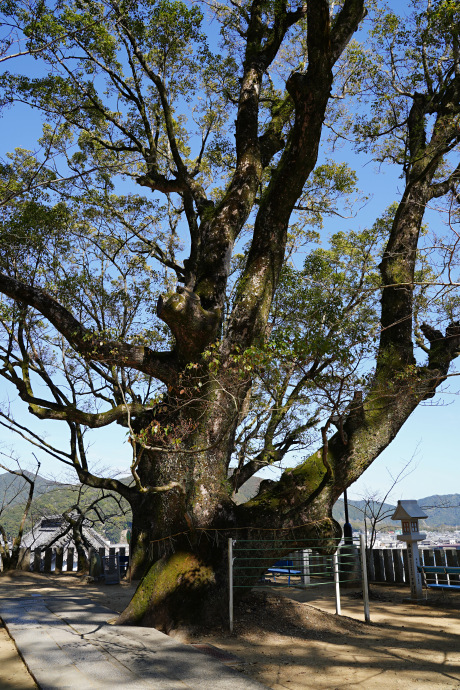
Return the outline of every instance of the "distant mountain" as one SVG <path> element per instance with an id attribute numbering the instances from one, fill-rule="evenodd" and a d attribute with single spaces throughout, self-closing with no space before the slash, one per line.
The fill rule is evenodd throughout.
<path id="1" fill-rule="evenodd" d="M 358 501 L 349 499 L 348 504 L 349 520 L 353 527 L 360 530 L 364 525 L 364 510 L 366 502 L 363 499 Z M 345 514 L 344 503 L 342 499 L 339 499 L 333 507 L 333 517 L 342 525 L 345 521 Z M 390 504 L 384 503 L 382 508 L 381 515 L 395 510 L 395 506 Z M 387 520 L 386 523 L 391 524 L 392 520 Z M 374 512 L 377 512 L 378 507 L 374 507 Z"/>
<path id="2" fill-rule="evenodd" d="M 23 478 L 13 474 L 8 473 L 0 474 L 0 510 L 8 506 L 12 507 L 18 504 L 22 504 L 27 499 L 29 491 L 29 483 Z M 34 494 L 36 498 L 58 487 L 64 487 L 67 485 L 43 478 L 38 474 L 35 481 L 35 489 Z M 31 479 L 35 476 L 29 472 L 25 472 Z"/>
<path id="3" fill-rule="evenodd" d="M 29 531 L 37 520 L 46 515 L 61 514 L 74 505 L 78 497 L 78 485 L 58 483 L 38 476 L 32 506 L 26 522 L 25 532 Z M 10 538 L 15 537 L 23 514 L 23 508 L 28 495 L 28 483 L 23 479 L 6 473 L 0 475 L 0 522 Z M 104 498 L 98 505 L 101 515 L 108 516 L 103 522 L 96 520 L 94 525 L 95 529 L 113 542 L 118 542 L 122 531 L 131 527 L 131 514 L 127 502 L 121 498 L 122 511 L 114 500 L 109 498 Z M 85 487 L 82 498 L 82 506 L 89 505 L 102 493 L 97 489 Z"/>
<path id="4" fill-rule="evenodd" d="M 450 527 L 460 529 L 460 494 L 448 494 L 444 495 L 434 495 L 419 499 L 419 505 L 424 508 L 429 517 L 422 523 L 425 528 L 435 530 L 444 527 Z"/>
<path id="5" fill-rule="evenodd" d="M 432 530 L 438 530 L 442 528 L 453 529 L 460 529 L 460 494 L 447 494 L 430 496 L 418 499 L 419 505 L 424 509 L 428 516 L 425 520 L 421 521 L 421 525 L 423 529 Z M 363 528 L 363 511 L 365 504 L 364 500 L 359 501 L 349 500 L 349 520 L 353 527 L 358 528 Z M 345 519 L 344 512 L 344 503 L 341 498 L 335 505 L 333 511 L 334 518 L 342 525 Z M 380 524 L 383 526 L 394 527 L 401 523 L 398 521 L 393 521 L 388 518 Z M 386 513 L 393 512 L 397 506 L 390 504 L 384 504 L 382 512 Z"/>
<path id="6" fill-rule="evenodd" d="M 36 489 L 32 508 L 26 526 L 26 532 L 30 529 L 33 523 L 44 515 L 62 513 L 76 502 L 77 485 L 60 483 L 38 476 L 36 480 Z M 15 536 L 22 516 L 23 506 L 28 494 L 28 484 L 24 479 L 5 473 L 0 475 L 0 521 L 10 537 Z M 460 528 L 460 494 L 448 494 L 424 497 L 418 500 L 419 505 L 425 509 L 429 517 L 421 523 L 424 529 L 432 530 Z M 125 515 L 111 498 L 105 498 L 101 506 L 104 514 L 111 517 L 102 523 L 96 523 L 95 528 L 113 542 L 119 541 L 120 533 L 131 526 L 131 516 L 128 504 L 123 501 Z M 237 503 L 243 503 L 257 494 L 262 478 L 252 477 L 240 489 L 234 497 Z M 349 519 L 354 529 L 362 529 L 364 525 L 363 518 L 364 501 L 349 500 Z M 343 500 L 338 500 L 333 509 L 333 516 L 342 525 L 345 520 Z M 100 494 L 99 490 L 86 487 L 84 491 L 84 500 L 87 505 Z M 394 527 L 400 524 L 387 519 L 380 526 Z M 389 504 L 384 504 L 384 512 L 393 512 L 396 506 Z M 120 480 L 128 483 L 131 479 L 127 477 Z"/>

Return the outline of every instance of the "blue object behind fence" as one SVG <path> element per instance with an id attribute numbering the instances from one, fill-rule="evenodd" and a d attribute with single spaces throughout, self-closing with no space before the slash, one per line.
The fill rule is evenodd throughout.
<path id="1" fill-rule="evenodd" d="M 291 575 L 301 575 L 303 571 L 293 568 L 293 560 L 279 560 L 270 568 L 268 568 L 268 572 L 272 573 L 274 581 L 276 581 L 276 574 L 288 574 L 288 587 L 290 584 L 290 579 Z"/>

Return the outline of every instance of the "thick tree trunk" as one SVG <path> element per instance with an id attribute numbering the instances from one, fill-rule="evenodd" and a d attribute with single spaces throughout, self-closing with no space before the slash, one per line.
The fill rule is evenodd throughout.
<path id="1" fill-rule="evenodd" d="M 198 443 L 207 444 L 208 450 L 195 453 L 163 453 L 143 450 L 138 472 L 146 491 L 132 503 L 133 519 L 131 550 L 133 578 L 142 577 L 134 597 L 119 619 L 118 623 L 153 626 L 167 632 L 226 623 L 228 615 L 228 538 L 262 540 L 277 534 L 272 550 L 264 555 L 267 563 L 259 563 L 260 574 L 276 560 L 294 549 L 318 544 L 317 539 L 324 538 L 324 547 L 330 549 L 328 538 L 340 534 L 340 528 L 332 519 L 332 491 L 331 478 L 321 458 L 317 459 L 308 484 L 303 487 L 303 511 L 297 515 L 297 496 L 293 502 L 292 485 L 295 474 L 286 472 L 281 482 L 285 492 L 267 505 L 261 496 L 244 506 L 238 506 L 231 500 L 232 486 L 227 477 L 229 459 L 234 440 L 233 426 L 228 432 L 228 413 L 222 413 L 223 404 L 213 408 L 187 445 L 197 447 Z M 149 492 L 148 487 L 170 486 L 181 476 L 183 484 L 163 491 Z M 227 436 L 214 448 L 212 441 L 226 430 Z M 253 584 L 258 580 L 259 572 L 255 569 L 246 584 Z"/>
<path id="2" fill-rule="evenodd" d="M 180 627 L 189 627 L 198 621 L 202 623 L 205 617 L 217 621 L 225 610 L 224 600 L 227 595 L 227 572 L 226 551 L 228 530 L 235 522 L 234 506 L 229 496 L 230 488 L 220 466 L 216 466 L 215 454 L 211 452 L 185 457 L 176 455 L 168 458 L 168 478 L 163 465 L 161 480 L 180 476 L 186 462 L 188 477 L 183 489 L 176 488 L 160 493 L 144 493 L 132 504 L 133 522 L 131 545 L 132 578 L 143 577 L 131 603 L 119 619 L 120 623 L 154 626 L 167 632 Z M 144 463 L 142 475 L 146 484 L 146 468 Z M 151 475 L 158 475 L 150 463 Z M 215 484 L 220 484 L 220 491 L 215 490 Z"/>
<path id="3" fill-rule="evenodd" d="M 181 425 L 192 427 L 192 420 L 201 420 L 183 444 L 180 452 L 163 452 L 143 449 L 138 468 L 139 476 L 145 489 L 133 502 L 133 526 L 131 548 L 134 577 L 142 579 L 131 603 L 120 617 L 119 623 L 154 626 L 167 631 L 226 622 L 228 597 L 227 538 L 254 538 L 255 544 L 267 535 L 267 527 L 277 540 L 261 569 L 294 549 L 318 545 L 318 538 L 324 539 L 324 548 L 330 549 L 329 537 L 340 535 L 340 528 L 332 519 L 332 507 L 339 496 L 389 444 L 420 401 L 434 393 L 441 371 L 415 371 L 411 369 L 402 376 L 377 375 L 372 388 L 364 401 L 357 395 L 344 421 L 342 433 L 337 432 L 322 449 L 316 452 L 297 468 L 286 470 L 274 486 L 264 486 L 256 497 L 239 507 L 231 499 L 232 488 L 227 476 L 228 464 L 234 440 L 231 410 L 225 402 L 229 397 L 230 386 L 220 386 L 219 398 L 208 395 L 200 410 L 187 419 L 181 414 Z M 246 584 L 254 584 L 259 577 L 256 569 Z M 149 487 L 158 487 L 157 491 L 148 491 Z"/>
<path id="4" fill-rule="evenodd" d="M 155 418 L 139 420 L 144 427 L 136 429 L 137 436 L 145 441 L 136 448 L 138 456 L 137 473 L 142 489 L 137 491 L 132 504 L 133 523 L 130 548 L 133 578 L 143 577 L 132 602 L 120 618 L 120 622 L 149 625 L 168 631 L 184 625 L 188 627 L 197 619 L 202 619 L 204 602 L 210 618 L 219 617 L 227 579 L 226 558 L 227 530 L 235 524 L 235 506 L 231 498 L 232 489 L 226 475 L 234 439 L 235 413 L 229 405 L 228 391 L 223 393 L 224 386 L 214 387 L 203 377 L 198 388 L 204 391 L 199 403 L 189 405 L 173 401 L 173 391 L 157 412 Z M 182 433 L 180 446 L 168 443 L 169 437 L 161 436 L 161 428 L 174 430 L 171 436 L 177 441 Z M 161 441 L 164 447 L 153 446 L 154 440 Z"/>
<path id="5" fill-rule="evenodd" d="M 235 599 L 243 597 L 272 563 L 294 550 L 311 546 L 323 548 L 325 553 L 333 552 L 337 537 L 341 534 L 340 526 L 331 518 L 332 505 L 323 494 L 301 512 L 305 524 L 301 526 L 289 506 L 281 501 L 278 513 L 271 510 L 269 520 L 253 504 L 240 511 L 234 506 L 233 519 L 225 526 L 221 520 L 216 523 L 190 528 L 162 539 L 154 540 L 150 543 L 150 556 L 153 562 L 140 582 L 132 601 L 118 619 L 117 624 L 153 626 L 167 633 L 183 630 L 192 631 L 228 624 L 228 538 L 251 540 L 251 555 L 256 561 L 245 561 L 246 565 L 255 566 L 243 579 L 247 588 L 235 590 Z M 251 512 L 258 514 L 262 526 L 254 524 L 249 529 L 247 521 Z M 259 553 L 256 548 L 268 539 L 273 540 L 268 550 L 265 542 Z M 216 503 L 215 512 L 219 514 L 219 507 Z"/>
<path id="6" fill-rule="evenodd" d="M 131 602 L 119 618 L 118 623 L 123 624 L 153 626 L 168 633 L 174 630 L 196 628 L 210 624 L 224 623 L 227 616 L 228 587 L 227 544 L 226 532 L 200 529 L 155 542 L 156 552 L 164 554 L 155 560 L 142 579 Z"/>

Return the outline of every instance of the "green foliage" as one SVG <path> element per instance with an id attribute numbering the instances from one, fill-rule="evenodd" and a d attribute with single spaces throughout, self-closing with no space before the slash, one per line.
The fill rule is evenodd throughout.
<path id="1" fill-rule="evenodd" d="M 344 121 L 344 131 L 353 131 L 360 150 L 371 152 L 375 160 L 400 165 L 404 175 L 411 166 L 410 158 L 416 152 L 408 146 L 407 121 L 414 94 L 438 97 L 444 93 L 453 72 L 458 48 L 458 3 L 443 0 L 427 3 L 414 0 L 409 11 L 399 13 L 389 9 L 385 5 L 375 4 L 370 10 L 372 26 L 366 47 L 351 43 L 346 54 L 351 68 L 348 74 L 347 86 L 348 92 L 360 93 L 360 108 Z M 427 112 L 426 122 L 430 131 L 433 121 Z M 435 105 L 431 110 L 432 115 L 435 111 Z"/>
<path id="2" fill-rule="evenodd" d="M 0 194 L 4 199 L 0 240 L 0 271 L 33 286 L 41 288 L 75 313 L 87 328 L 103 337 L 126 340 L 139 345 L 151 344 L 163 340 L 164 326 L 152 326 L 152 316 L 158 296 L 169 280 L 169 276 L 154 269 L 150 261 L 151 254 L 168 257 L 174 262 L 174 255 L 180 246 L 177 235 L 170 235 L 158 226 L 158 219 L 164 210 L 159 204 L 136 195 L 121 196 L 96 187 L 88 190 L 83 197 L 70 185 L 64 199 L 46 187 L 51 175 L 40 170 L 40 164 L 30 152 L 19 150 L 10 156 L 11 162 L 0 169 Z M 6 334 L 20 328 L 35 351 L 33 369 L 51 373 L 61 370 L 76 394 L 86 397 L 86 409 L 97 411 L 101 401 L 105 404 L 119 399 L 119 391 L 111 392 L 113 380 L 107 379 L 100 385 L 88 380 L 88 366 L 34 312 L 27 313 L 14 302 L 3 300 L 1 304 L 1 324 Z M 139 374 L 136 378 L 146 397 L 152 393 L 148 383 L 144 389 L 145 377 Z M 13 358 L 18 364 L 19 348 Z M 31 187 L 30 193 L 22 191 Z M 87 385 L 81 385 L 86 378 Z"/>
<path id="3" fill-rule="evenodd" d="M 114 170 L 133 176 L 148 171 L 152 163 L 159 172 L 167 173 L 170 165 L 166 129 L 171 126 L 176 135 L 179 149 L 187 158 L 194 148 L 193 137 L 186 132 L 187 119 L 192 118 L 201 126 L 212 131 L 210 154 L 203 162 L 204 177 L 211 175 L 221 154 L 218 142 L 224 139 L 224 127 L 227 120 L 226 99 L 222 92 L 222 84 L 231 91 L 235 82 L 235 65 L 231 56 L 225 57 L 212 53 L 202 29 L 203 15 L 198 7 L 171 0 L 147 1 L 130 4 L 64 2 L 51 7 L 4 6 L 3 11 L 7 19 L 16 16 L 19 8 L 22 30 L 28 38 L 27 46 L 52 65 L 52 73 L 33 78 L 7 73 L 0 78 L 5 104 L 16 98 L 25 99 L 46 114 L 45 139 L 57 147 L 56 135 L 69 144 L 77 137 L 79 148 L 69 161 L 73 167 L 83 171 L 97 165 L 96 177 L 107 182 Z M 162 79 L 170 104 L 169 121 L 164 121 L 162 111 L 164 99 L 154 86 L 155 78 Z M 182 106 L 176 111 L 176 105 L 180 100 Z M 67 114 L 62 125 L 62 113 Z"/>
<path id="4" fill-rule="evenodd" d="M 381 242 L 385 234 L 377 224 L 372 230 L 357 233 L 353 231 L 336 233 L 331 239 L 329 249 L 315 249 L 306 258 L 303 269 L 299 271 L 290 266 L 286 266 L 277 293 L 275 311 L 277 319 L 271 337 L 275 350 L 281 354 L 286 350 L 287 360 L 293 355 L 305 361 L 332 355 L 333 361 L 345 365 L 352 355 L 352 349 L 367 345 L 370 349 L 377 324 L 375 304 L 379 278 L 376 267 L 381 251 Z"/>

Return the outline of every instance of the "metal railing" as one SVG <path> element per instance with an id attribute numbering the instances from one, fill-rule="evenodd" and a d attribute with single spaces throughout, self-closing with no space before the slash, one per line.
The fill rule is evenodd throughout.
<path id="1" fill-rule="evenodd" d="M 318 539 L 318 548 L 309 539 L 310 548 L 286 554 L 290 540 L 283 540 L 283 552 L 278 559 L 275 555 L 278 541 L 272 540 L 252 540 L 228 539 L 229 612 L 230 630 L 233 630 L 234 610 L 234 590 L 253 589 L 269 586 L 285 586 L 303 588 L 335 583 L 336 614 L 341 615 L 340 584 L 347 583 L 363 584 L 364 612 L 366 622 L 370 621 L 366 553 L 363 534 L 360 549 L 352 545 L 340 544 L 338 539 L 334 543 L 330 539 L 328 548 L 324 548 L 324 539 Z M 293 545 L 299 542 L 292 540 Z"/>

